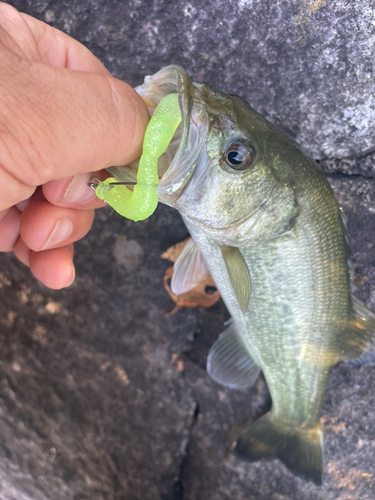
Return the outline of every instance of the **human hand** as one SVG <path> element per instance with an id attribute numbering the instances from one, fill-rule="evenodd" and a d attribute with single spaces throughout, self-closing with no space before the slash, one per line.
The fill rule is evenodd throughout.
<path id="1" fill-rule="evenodd" d="M 68 286 L 74 280 L 73 243 L 84 236 L 91 227 L 95 208 L 104 205 L 86 185 L 93 173 L 112 165 L 126 165 L 141 155 L 143 136 L 148 120 L 147 110 L 142 100 L 134 90 L 126 84 L 112 77 L 102 64 L 83 45 L 55 29 L 0 2 L 0 252 L 13 251 L 20 261 L 29 266 L 34 276 L 48 287 L 58 289 Z"/>

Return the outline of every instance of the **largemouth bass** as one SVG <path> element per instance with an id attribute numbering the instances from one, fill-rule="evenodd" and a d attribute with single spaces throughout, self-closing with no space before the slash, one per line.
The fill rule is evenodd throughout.
<path id="1" fill-rule="evenodd" d="M 249 460 L 279 458 L 294 474 L 321 484 L 323 435 L 320 423 L 320 413 L 330 367 L 339 361 L 359 357 L 370 343 L 375 333 L 375 315 L 351 294 L 348 236 L 344 218 L 327 181 L 313 160 L 289 137 L 254 111 L 242 98 L 217 92 L 205 85 L 193 83 L 183 68 L 170 65 L 149 78 L 137 90 L 146 102 L 157 104 L 168 93 L 178 93 L 182 122 L 170 146 L 159 162 L 160 183 L 157 191 L 160 201 L 179 210 L 192 238 L 192 243 L 186 246 L 175 265 L 174 294 L 183 293 L 197 284 L 209 271 L 232 317 L 232 322 L 210 349 L 207 366 L 209 375 L 219 383 L 238 389 L 251 386 L 262 370 L 272 396 L 272 409 L 239 435 L 235 450 Z M 122 181 L 124 176 L 115 168 L 112 172 Z"/>

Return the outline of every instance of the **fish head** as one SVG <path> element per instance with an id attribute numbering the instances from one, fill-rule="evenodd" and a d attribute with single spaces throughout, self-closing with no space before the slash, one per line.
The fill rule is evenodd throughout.
<path id="1" fill-rule="evenodd" d="M 294 194 L 292 172 L 288 160 L 292 149 L 298 150 L 298 145 L 257 113 L 244 99 L 212 90 L 209 86 L 192 82 L 185 70 L 178 66 L 168 66 L 154 75 L 145 78 L 145 83 L 136 89 L 143 98 L 157 104 L 168 93 L 177 93 L 182 115 L 182 121 L 167 151 L 160 160 L 159 169 L 160 182 L 157 192 L 160 201 L 175 208 L 189 221 L 223 244 L 240 245 L 261 239 L 278 237 L 290 229 L 297 211 L 297 205 Z"/>

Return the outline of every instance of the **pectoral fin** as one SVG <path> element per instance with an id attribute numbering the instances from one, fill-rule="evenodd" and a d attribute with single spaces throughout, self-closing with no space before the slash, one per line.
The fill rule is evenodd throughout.
<path id="1" fill-rule="evenodd" d="M 375 314 L 366 307 L 360 300 L 353 296 L 352 298 L 353 311 L 346 328 L 341 335 L 339 341 L 341 350 L 340 351 L 341 359 L 348 360 L 358 358 L 373 349 L 373 340 L 375 336 Z"/>
<path id="2" fill-rule="evenodd" d="M 251 290 L 251 284 L 249 271 L 246 263 L 239 249 L 234 247 L 222 247 L 221 250 L 228 272 L 231 284 L 235 292 L 242 311 L 243 313 L 247 310 L 249 302 Z"/>
<path id="3" fill-rule="evenodd" d="M 207 361 L 207 373 L 217 382 L 230 387 L 238 389 L 242 389 L 253 385 L 258 377 L 260 370 L 254 363 L 242 341 L 237 331 L 236 324 L 233 322 L 219 337 L 210 349 Z"/>
<path id="4" fill-rule="evenodd" d="M 173 267 L 174 271 L 171 283 L 171 289 L 174 294 L 180 295 L 189 291 L 199 285 L 208 275 L 208 270 L 201 251 L 191 238 L 183 249 L 181 253 L 178 257 Z"/>

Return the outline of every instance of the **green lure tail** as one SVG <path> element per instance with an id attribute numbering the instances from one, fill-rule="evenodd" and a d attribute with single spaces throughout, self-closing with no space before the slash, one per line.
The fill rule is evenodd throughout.
<path id="1" fill-rule="evenodd" d="M 154 112 L 146 129 L 143 145 L 143 151 L 140 160 L 137 175 L 137 182 L 132 193 L 125 185 L 121 184 L 114 178 L 109 178 L 99 183 L 95 190 L 97 197 L 104 201 L 122 216 L 135 221 L 143 220 L 151 216 L 156 209 L 158 202 L 156 191 L 159 181 L 157 169 L 159 157 L 166 151 L 182 119 L 177 94 L 169 94 L 161 100 Z"/>

